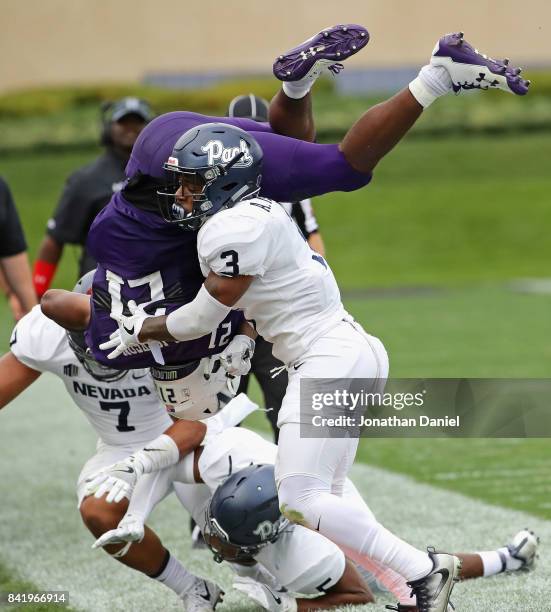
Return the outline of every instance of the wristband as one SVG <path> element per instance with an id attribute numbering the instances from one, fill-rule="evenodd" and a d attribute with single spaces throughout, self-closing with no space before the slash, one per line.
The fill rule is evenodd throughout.
<path id="1" fill-rule="evenodd" d="M 41 260 L 37 260 L 34 265 L 33 276 L 33 283 L 36 294 L 40 299 L 49 287 L 54 276 L 57 266 L 57 264 L 52 263 Z"/>
<path id="2" fill-rule="evenodd" d="M 162 433 L 159 437 L 149 443 L 142 449 L 133 454 L 133 464 L 138 476 L 158 471 L 176 464 L 180 460 L 178 447 L 173 439 L 169 436 Z"/>

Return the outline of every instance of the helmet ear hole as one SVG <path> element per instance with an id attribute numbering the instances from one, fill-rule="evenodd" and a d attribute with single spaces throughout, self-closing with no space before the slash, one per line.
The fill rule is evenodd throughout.
<path id="1" fill-rule="evenodd" d="M 237 183 L 236 182 L 232 182 L 227 184 L 222 187 L 222 190 L 228 192 L 234 190 L 237 185 Z"/>

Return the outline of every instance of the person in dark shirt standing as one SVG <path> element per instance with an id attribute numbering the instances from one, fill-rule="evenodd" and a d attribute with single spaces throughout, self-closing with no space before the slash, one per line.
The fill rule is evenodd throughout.
<path id="1" fill-rule="evenodd" d="M 267 416 L 273 431 L 274 437 L 277 444 L 279 430 L 277 426 L 278 415 L 288 383 L 287 371 L 282 368 L 283 364 L 272 355 L 272 344 L 259 336 L 256 340 L 256 346 L 251 363 L 251 369 L 249 374 L 242 376 L 238 392 L 247 392 L 250 375 L 254 374 L 263 393 L 265 407 L 269 409 Z M 280 202 L 281 205 L 294 220 L 311 248 L 324 257 L 325 253 L 324 246 L 312 205 L 311 200 L 307 198 L 299 201 L 291 202 Z M 264 99 L 253 94 L 246 94 L 234 98 L 229 105 L 227 115 L 231 117 L 239 117 L 252 119 L 259 122 L 268 122 L 268 113 L 269 103 Z"/>
<path id="2" fill-rule="evenodd" d="M 80 277 L 90 270 L 96 268 L 96 262 L 84 248 L 89 228 L 96 215 L 109 201 L 113 193 L 121 189 L 126 178 L 124 171 L 133 146 L 140 132 L 153 117 L 152 108 L 144 101 L 130 96 L 114 102 L 105 104 L 102 108 L 102 128 L 101 144 L 105 146 L 105 152 L 95 160 L 74 172 L 68 179 L 53 216 L 48 221 L 46 234 L 41 244 L 34 268 L 33 281 L 37 296 L 41 297 L 49 287 L 53 278 L 65 244 L 76 244 L 82 246 L 78 276 Z"/>
<path id="3" fill-rule="evenodd" d="M 6 296 L 15 319 L 17 320 L 32 309 L 36 302 L 36 298 L 33 289 L 29 264 L 26 251 L 27 247 L 20 221 L 10 190 L 6 182 L 0 178 L 0 288 Z"/>

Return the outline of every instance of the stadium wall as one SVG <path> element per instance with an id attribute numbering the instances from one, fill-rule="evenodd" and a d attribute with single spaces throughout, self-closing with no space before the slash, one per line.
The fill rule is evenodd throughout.
<path id="1" fill-rule="evenodd" d="M 548 42 L 551 19 L 551 3 L 547 0 L 472 0 L 453 2 L 449 0 L 347 0 L 337 3 L 332 0 L 216 0 L 206 3 L 191 2 L 161 3 L 151 0 L 32 0 L 24 2 L 0 0 L 3 22 L 7 24 L 0 39 L 0 92 L 36 85 L 106 81 L 136 81 L 148 74 L 172 72 L 198 73 L 218 70 L 231 71 L 269 72 L 274 53 L 302 40 L 305 35 L 333 23 L 358 22 L 366 25 L 373 34 L 369 52 L 360 54 L 350 62 L 357 68 L 413 66 L 425 61 L 435 40 L 443 33 L 463 29 L 468 37 L 498 56 L 507 55 L 525 66 L 551 64 L 551 49 Z"/>

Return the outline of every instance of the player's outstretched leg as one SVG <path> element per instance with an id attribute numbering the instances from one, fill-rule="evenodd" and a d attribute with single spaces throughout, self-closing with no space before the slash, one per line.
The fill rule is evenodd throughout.
<path id="1" fill-rule="evenodd" d="M 531 530 L 523 529 L 516 534 L 507 545 L 492 551 L 485 551 L 468 554 L 464 553 L 456 553 L 457 557 L 461 559 L 462 563 L 461 579 L 467 579 L 481 577 L 486 577 L 501 573 L 508 573 L 533 569 L 535 563 L 540 539 Z"/>
<path id="2" fill-rule="evenodd" d="M 346 24 L 326 28 L 311 38 L 294 48 L 278 56 L 273 66 L 274 75 L 283 82 L 283 87 L 273 99 L 270 105 L 269 118 L 271 126 L 277 133 L 307 141 L 314 141 L 315 129 L 309 92 L 317 78 L 326 71 L 336 74 L 343 68 L 342 62 L 362 49 L 369 42 L 369 33 L 362 25 Z"/>
<path id="3" fill-rule="evenodd" d="M 369 109 L 350 129 L 341 143 L 340 148 L 349 164 L 359 172 L 370 173 L 376 165 L 406 134 L 426 108 L 439 97 L 451 92 L 458 94 L 465 90 L 478 89 L 500 89 L 519 95 L 526 95 L 530 82 L 519 77 L 521 69 L 510 67 L 508 60 L 496 61 L 479 52 L 463 39 L 463 33 L 444 35 L 437 43 L 429 64 L 422 68 L 418 77 L 411 82 L 408 87 L 390 99 Z"/>

